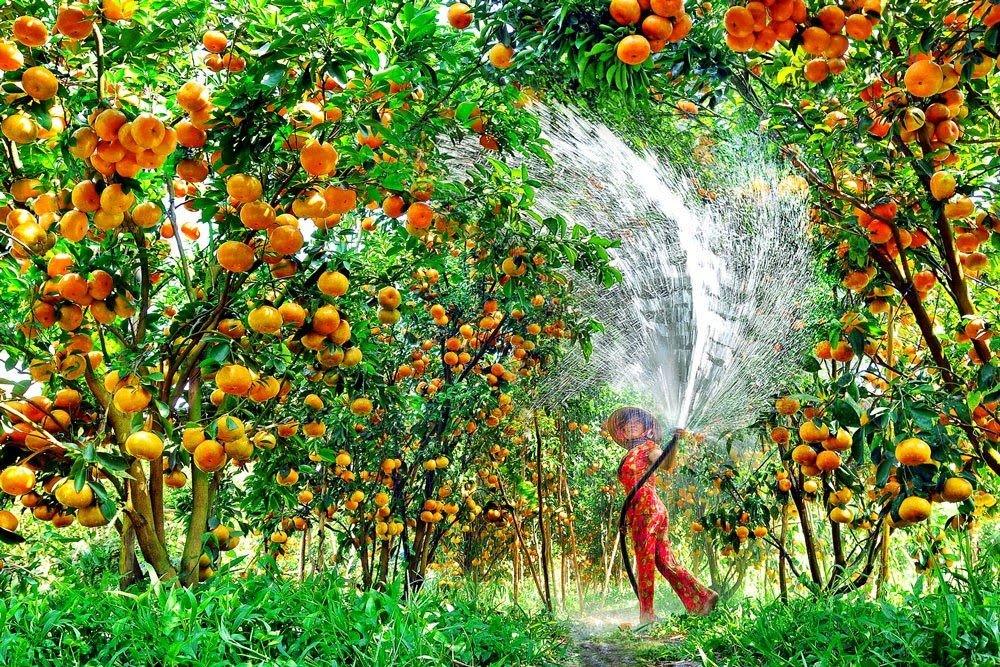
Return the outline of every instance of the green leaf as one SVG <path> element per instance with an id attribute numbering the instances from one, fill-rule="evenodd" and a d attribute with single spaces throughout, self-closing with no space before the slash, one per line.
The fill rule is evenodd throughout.
<path id="1" fill-rule="evenodd" d="M 22 544 L 26 539 L 17 533 L 8 530 L 4 528 L 0 528 L 0 542 L 10 545 Z"/>

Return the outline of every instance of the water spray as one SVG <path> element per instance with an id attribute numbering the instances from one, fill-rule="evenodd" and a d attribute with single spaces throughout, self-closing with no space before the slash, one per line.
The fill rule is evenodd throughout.
<path id="1" fill-rule="evenodd" d="M 623 562 L 633 588 L 637 587 L 625 543 L 625 515 L 635 496 L 677 445 L 682 428 L 699 433 L 707 443 L 752 423 L 772 394 L 789 378 L 806 343 L 801 320 L 808 307 L 812 274 L 805 184 L 768 157 L 762 139 L 733 137 L 725 147 L 711 152 L 699 180 L 669 164 L 654 152 L 633 150 L 609 128 L 565 107 L 534 105 L 552 162 L 529 159 L 527 167 L 538 182 L 535 207 L 543 216 L 562 216 L 569 226 L 578 225 L 620 243 L 610 256 L 624 279 L 610 288 L 595 285 L 587 275 L 572 275 L 577 309 L 602 324 L 604 330 L 592 336 L 594 351 L 588 359 L 579 349 L 570 349 L 539 383 L 536 399 L 543 405 L 556 406 L 606 383 L 643 389 L 675 432 L 668 446 L 626 497 L 619 523 Z M 474 163 L 476 155 L 459 146 L 454 152 L 457 169 Z"/>

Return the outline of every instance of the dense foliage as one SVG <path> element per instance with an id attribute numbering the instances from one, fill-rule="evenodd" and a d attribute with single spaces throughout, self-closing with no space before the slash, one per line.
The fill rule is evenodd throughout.
<path id="1" fill-rule="evenodd" d="M 816 347 L 761 421 L 721 443 L 686 438 L 677 470 L 667 486 L 677 548 L 726 596 L 815 596 L 820 606 L 788 606 L 782 622 L 857 606 L 859 626 L 880 627 L 903 612 L 859 601 L 860 590 L 878 596 L 917 573 L 955 586 L 995 544 L 1000 392 L 993 329 L 998 317 L 996 187 L 1000 5 L 989 0 L 847 1 L 511 0 L 491 3 L 331 0 L 90 0 L 68 4 L 15 0 L 0 7 L 0 326 L 0 491 L 0 587 L 26 590 L 78 568 L 94 580 L 83 593 L 57 583 L 55 609 L 93 605 L 104 617 L 133 617 L 132 595 L 95 601 L 107 569 L 117 570 L 120 584 L 164 582 L 141 595 L 221 622 L 231 637 L 216 649 L 229 660 L 250 659 L 237 634 L 287 623 L 259 649 L 268 660 L 314 650 L 377 651 L 353 635 L 319 648 L 309 643 L 315 617 L 348 629 L 375 606 L 394 617 L 392 646 L 427 641 L 427 654 L 469 661 L 550 659 L 529 632 L 523 643 L 492 638 L 493 620 L 461 639 L 430 596 L 397 613 L 391 606 L 434 578 L 431 594 L 510 581 L 509 599 L 582 609 L 587 594 L 612 592 L 622 579 L 616 534 L 618 451 L 599 427 L 614 406 L 644 399 L 605 388 L 552 410 L 540 407 L 538 383 L 571 345 L 588 352 L 601 325 L 574 307 L 574 279 L 610 287 L 619 277 L 608 256 L 616 244 L 564 219 L 535 212 L 536 180 L 525 164 L 548 158 L 532 104 L 568 103 L 689 171 L 707 201 L 725 144 L 758 133 L 809 189 L 818 294 L 807 321 Z M 39 647 L 21 640 L 35 631 L 41 603 L 17 600 L 9 609 L 18 626 L 3 649 L 23 662 L 63 649 L 80 659 L 102 659 L 133 643 L 180 651 L 200 638 L 130 634 L 105 645 L 73 644 L 72 632 Z M 334 571 L 322 594 L 343 596 L 336 610 L 315 609 L 302 588 L 251 582 Z M 798 656 L 767 643 L 781 625 L 756 624 L 718 640 L 755 647 L 754 659 Z M 970 647 L 952 623 L 943 648 L 988 654 L 997 641 L 987 614 Z M 906 618 L 954 616 L 947 597 L 909 598 Z M 225 602 L 253 592 L 268 610 L 229 626 Z M 114 557 L 70 562 L 59 553 L 80 540 Z M 887 653 L 885 660 L 938 660 L 921 642 L 912 654 Z M 421 623 L 443 625 L 440 636 L 421 637 Z M 349 652 L 317 661 L 395 655 Z M 889 644 L 913 646 L 906 633 Z"/>

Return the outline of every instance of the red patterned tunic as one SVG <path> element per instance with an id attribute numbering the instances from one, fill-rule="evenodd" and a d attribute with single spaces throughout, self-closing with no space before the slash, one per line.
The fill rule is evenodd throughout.
<path id="1" fill-rule="evenodd" d="M 699 583 L 676 559 L 672 553 L 668 537 L 668 517 L 666 508 L 655 491 L 655 473 L 638 491 L 626 513 L 635 549 L 637 583 L 639 590 L 640 618 L 644 622 L 654 620 L 653 601 L 656 569 L 665 577 L 689 612 L 701 612 L 710 607 L 716 596 L 713 591 Z M 633 447 L 625 455 L 617 475 L 627 494 L 632 489 L 650 466 L 650 453 L 658 448 L 658 444 L 650 439 L 641 444 Z"/>

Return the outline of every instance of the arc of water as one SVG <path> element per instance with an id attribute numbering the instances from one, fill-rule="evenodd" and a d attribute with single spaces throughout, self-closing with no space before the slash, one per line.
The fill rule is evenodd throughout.
<path id="1" fill-rule="evenodd" d="M 749 422 L 794 366 L 790 359 L 804 348 L 803 334 L 793 325 L 805 307 L 812 277 L 807 238 L 804 190 L 786 186 L 783 170 L 766 159 L 759 141 L 749 140 L 716 154 L 717 166 L 709 171 L 714 197 L 705 198 L 692 179 L 651 152 L 635 152 L 602 123 L 590 121 L 564 106 L 534 106 L 553 161 L 551 165 L 531 159 L 527 166 L 541 184 L 536 191 L 536 208 L 544 215 L 558 215 L 621 243 L 611 257 L 625 278 L 611 290 L 595 287 L 586 276 L 573 276 L 578 308 L 604 324 L 604 332 L 594 336 L 594 355 L 587 361 L 577 349 L 569 352 L 541 383 L 538 399 L 552 403 L 562 402 L 607 381 L 646 390 L 668 422 L 714 436 Z M 470 149 L 458 147 L 454 156 L 458 167 L 476 160 Z"/>

